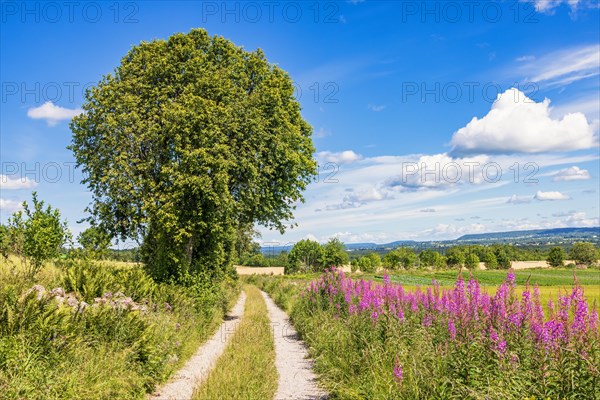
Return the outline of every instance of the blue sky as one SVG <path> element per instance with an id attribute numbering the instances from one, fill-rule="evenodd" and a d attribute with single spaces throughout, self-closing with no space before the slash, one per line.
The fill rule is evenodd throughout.
<path id="1" fill-rule="evenodd" d="M 296 226 L 283 236 L 261 228 L 263 242 L 286 243 L 309 237 L 323 242 L 334 235 L 347 242 L 454 238 L 466 233 L 573 226 L 599 225 L 600 11 L 597 1 L 436 1 L 337 1 L 218 2 L 1 2 L 1 137 L 0 216 L 3 222 L 33 190 L 61 210 L 76 235 L 86 226 L 78 223 L 91 197 L 73 169 L 73 157 L 66 148 L 70 141 L 69 119 L 79 111 L 84 88 L 113 70 L 132 45 L 200 27 L 229 39 L 248 50 L 262 48 L 268 59 L 289 72 L 294 80 L 305 118 L 314 128 L 314 141 L 321 174 L 305 193 L 306 203 L 297 205 Z"/>

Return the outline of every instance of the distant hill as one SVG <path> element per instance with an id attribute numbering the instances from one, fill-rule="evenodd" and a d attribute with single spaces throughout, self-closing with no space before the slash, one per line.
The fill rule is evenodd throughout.
<path id="1" fill-rule="evenodd" d="M 596 237 L 600 236 L 600 227 L 593 227 L 589 228 L 561 228 L 537 230 L 511 231 L 507 232 L 499 232 L 476 234 L 472 234 L 464 235 L 458 238 L 457 241 L 470 241 L 493 240 L 520 239 L 545 238 L 553 237 L 564 238 L 579 238 L 583 239 Z"/>
<path id="2" fill-rule="evenodd" d="M 451 246 L 469 244 L 482 244 L 507 243 L 517 245 L 540 246 L 549 246 L 558 244 L 567 245 L 574 242 L 581 241 L 588 241 L 598 245 L 600 244 L 600 227 L 591 227 L 589 228 L 564 228 L 529 230 L 485 233 L 479 234 L 470 234 L 464 235 L 454 240 L 428 241 L 401 240 L 382 244 L 372 243 L 346 243 L 346 247 L 348 251 L 381 251 L 398 247 L 403 246 L 419 249 L 436 248 L 434 249 L 446 248 Z M 262 246 L 262 252 L 266 254 L 277 254 L 283 251 L 289 251 L 293 245 L 288 245 L 284 246 Z"/>

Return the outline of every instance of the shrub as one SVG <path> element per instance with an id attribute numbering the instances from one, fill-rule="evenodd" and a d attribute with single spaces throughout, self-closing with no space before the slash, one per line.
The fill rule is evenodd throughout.
<path id="1" fill-rule="evenodd" d="M 551 248 L 548 255 L 547 260 L 546 260 L 551 267 L 562 267 L 564 264 L 565 255 L 564 250 L 560 247 L 554 247 L 552 248 Z"/>
<path id="2" fill-rule="evenodd" d="M 466 268 L 471 270 L 476 269 L 479 267 L 479 263 L 480 261 L 478 257 L 475 253 L 469 253 L 465 258 L 465 266 Z"/>
<path id="3" fill-rule="evenodd" d="M 588 242 L 578 242 L 573 244 L 570 252 L 570 256 L 577 264 L 581 264 L 590 265 L 596 262 L 598 258 L 598 254 L 593 244 Z"/>
<path id="4" fill-rule="evenodd" d="M 70 238 L 70 234 L 65 221 L 61 222 L 61 217 L 60 212 L 49 205 L 44 208 L 44 201 L 39 201 L 36 192 L 33 192 L 32 199 L 32 208 L 25 202 L 23 202 L 23 210 L 15 212 L 9 221 L 10 228 L 13 232 L 14 247 L 17 254 L 27 258 L 29 262 L 29 269 L 28 273 L 30 277 L 35 276 L 42 266 L 44 262 L 58 257 L 62 246 L 65 245 Z"/>

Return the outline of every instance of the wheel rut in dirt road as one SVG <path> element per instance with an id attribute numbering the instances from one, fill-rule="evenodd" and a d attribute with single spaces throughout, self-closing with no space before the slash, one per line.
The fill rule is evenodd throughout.
<path id="1" fill-rule="evenodd" d="M 276 400 L 300 399 L 305 400 L 328 399 L 327 393 L 317 385 L 316 376 L 313 370 L 313 362 L 308 356 L 308 352 L 305 345 L 292 325 L 287 314 L 277 306 L 268 294 L 261 292 L 265 301 L 273 329 L 276 357 L 275 362 L 279 375 L 278 389 L 275 396 Z"/>

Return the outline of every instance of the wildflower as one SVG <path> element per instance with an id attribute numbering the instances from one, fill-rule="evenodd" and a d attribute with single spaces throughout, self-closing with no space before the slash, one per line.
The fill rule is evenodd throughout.
<path id="1" fill-rule="evenodd" d="M 396 355 L 393 371 L 394 378 L 397 384 L 401 386 L 403 379 L 403 370 L 402 366 L 399 362 L 399 360 L 397 356 Z"/>
<path id="2" fill-rule="evenodd" d="M 498 342 L 497 347 L 498 351 L 502 354 L 504 354 L 506 350 L 507 344 L 505 340 L 503 340 Z"/>
<path id="3" fill-rule="evenodd" d="M 511 286 L 514 286 L 515 284 L 516 278 L 513 270 L 511 269 L 510 269 L 507 275 L 506 282 L 508 284 Z"/>
<path id="4" fill-rule="evenodd" d="M 169 303 L 165 302 L 165 307 L 166 311 L 172 311 L 172 307 Z"/>
<path id="5" fill-rule="evenodd" d="M 452 320 L 448 320 L 448 331 L 451 339 L 454 340 L 455 340 L 456 336 L 456 328 L 454 323 Z"/>
<path id="6" fill-rule="evenodd" d="M 390 283 L 390 279 L 389 274 L 385 273 L 383 276 L 383 281 L 385 285 L 389 285 Z"/>
<path id="7" fill-rule="evenodd" d="M 379 315 L 378 315 L 377 311 L 374 310 L 371 315 L 371 320 L 372 318 L 373 322 L 376 322 L 377 320 Z"/>

